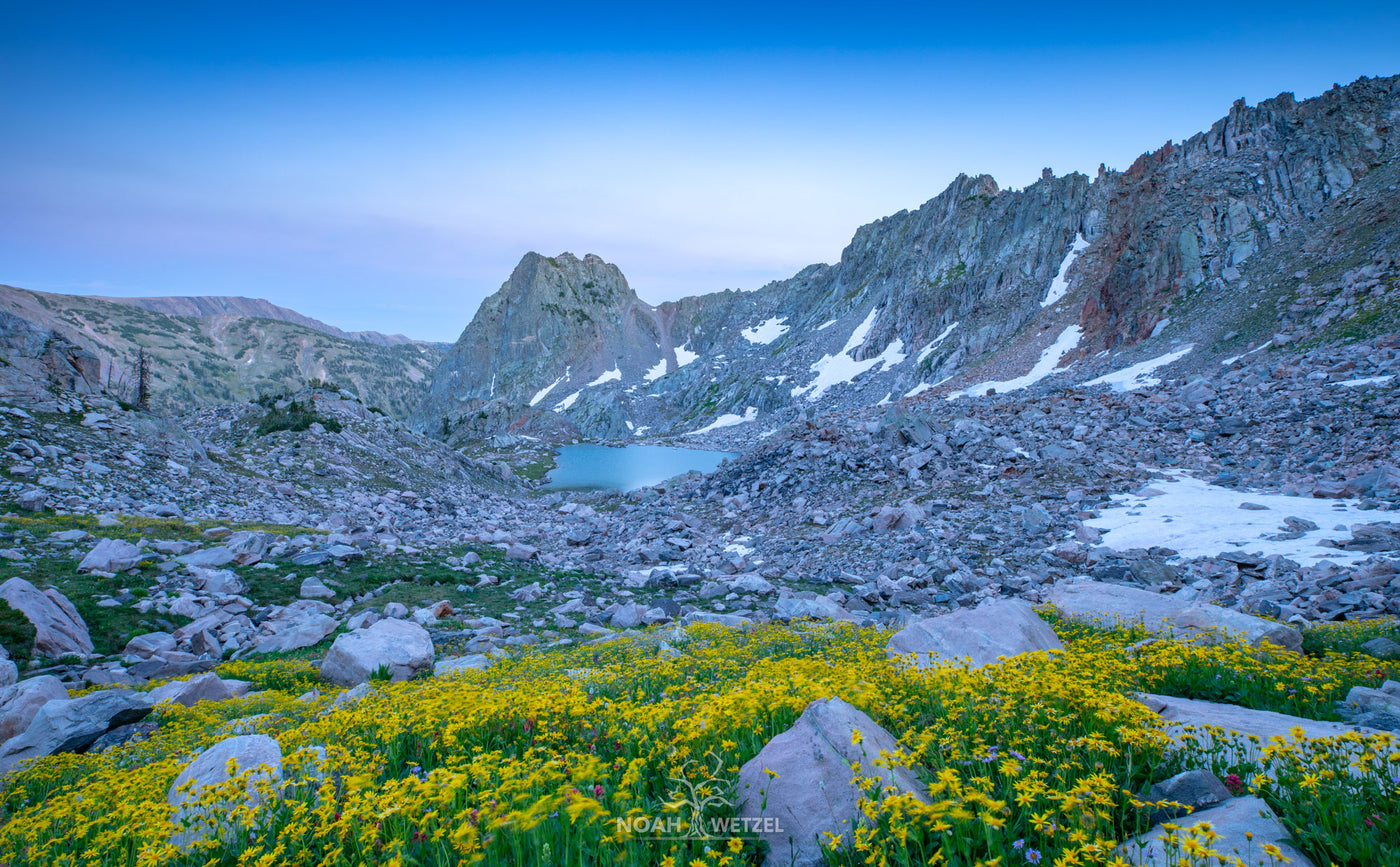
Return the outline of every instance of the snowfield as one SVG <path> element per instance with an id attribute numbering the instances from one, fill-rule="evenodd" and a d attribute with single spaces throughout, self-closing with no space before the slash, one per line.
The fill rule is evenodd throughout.
<path id="1" fill-rule="evenodd" d="M 620 369 L 615 367 L 614 369 L 605 372 L 595 379 L 588 383 L 588 387 L 598 386 L 611 381 L 619 381 L 623 378 Z"/>
<path id="2" fill-rule="evenodd" d="M 701 434 L 714 430 L 754 421 L 758 415 L 757 407 L 747 407 L 743 416 L 731 413 L 721 415 L 708 425 L 702 428 L 690 432 L 684 435 L 689 436 Z"/>
<path id="3" fill-rule="evenodd" d="M 1147 488 L 1163 492 L 1159 495 L 1116 495 L 1111 499 L 1125 508 L 1104 508 L 1100 517 L 1083 522 L 1103 533 L 1103 543 L 1116 551 L 1157 546 L 1172 548 L 1185 558 L 1212 557 L 1223 552 L 1237 551 L 1265 557 L 1281 555 L 1305 566 L 1326 559 L 1345 564 L 1355 564 L 1370 555 L 1318 546 L 1322 539 L 1341 540 L 1352 536 L 1345 526 L 1374 520 L 1374 514 L 1356 509 L 1357 500 L 1332 500 L 1248 492 L 1212 485 L 1177 471 L 1172 478 L 1148 483 Z M 1316 523 L 1319 528 L 1292 540 L 1271 540 L 1266 537 L 1284 533 L 1284 520 L 1292 516 Z M 1243 503 L 1267 507 L 1261 510 L 1240 508 Z"/>
<path id="4" fill-rule="evenodd" d="M 865 319 L 853 332 L 840 352 L 835 355 L 825 355 L 811 366 L 811 371 L 816 374 L 815 378 L 805 386 L 794 387 L 790 393 L 794 397 L 805 395 L 810 403 L 820 399 L 826 391 L 838 384 L 851 382 L 860 375 L 878 365 L 884 371 L 906 360 L 903 341 L 897 337 L 878 356 L 858 361 L 851 354 L 863 344 L 873 326 L 878 310 L 872 309 Z"/>
<path id="5" fill-rule="evenodd" d="M 1047 347 L 1031 370 L 1024 375 L 1010 380 L 986 382 L 953 392 L 947 396 L 948 400 L 966 396 L 983 396 L 994 390 L 999 394 L 1024 389 L 1054 373 L 1062 357 L 1077 346 L 1082 335 L 1082 329 L 1076 324 L 1065 329 L 1051 346 Z"/>
<path id="6" fill-rule="evenodd" d="M 1045 298 L 1041 303 L 1042 308 L 1049 307 L 1065 296 L 1068 291 L 1067 275 L 1068 271 L 1081 252 L 1090 245 L 1081 234 L 1076 234 L 1073 244 L 1061 264 L 1059 269 L 1048 290 Z"/>
<path id="7" fill-rule="evenodd" d="M 539 403 L 557 386 L 568 377 L 561 377 L 539 391 L 531 398 L 528 405 L 532 407 Z"/>
<path id="8" fill-rule="evenodd" d="M 1082 386 L 1108 385 L 1118 392 L 1126 392 L 1148 387 L 1155 387 L 1161 383 L 1160 379 L 1151 375 L 1156 370 L 1180 359 L 1192 351 L 1194 344 L 1190 344 L 1165 355 L 1144 361 L 1120 370 L 1112 372 L 1083 383 Z"/>
<path id="9" fill-rule="evenodd" d="M 754 327 L 741 330 L 741 336 L 751 344 L 762 345 L 770 344 L 791 329 L 783 323 L 787 321 L 786 317 L 779 318 L 775 317 L 767 320 Z"/>

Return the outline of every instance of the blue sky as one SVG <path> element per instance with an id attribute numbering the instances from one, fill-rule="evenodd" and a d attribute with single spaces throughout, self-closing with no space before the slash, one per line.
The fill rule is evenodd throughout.
<path id="1" fill-rule="evenodd" d="M 859 3 L 494 4 L 488 11 L 475 4 L 38 3 L 0 2 L 0 282 L 47 291 L 118 295 L 233 294 L 263 297 L 340 326 L 452 341 L 526 251 L 596 253 L 619 265 L 641 297 L 654 301 L 727 288 L 754 288 L 818 261 L 835 261 L 858 225 L 931 199 L 960 172 L 993 174 L 1004 188 L 1030 184 L 1047 165 L 1059 173 L 1125 167 L 1141 152 L 1208 127 L 1239 96 L 1254 102 L 1287 90 L 1304 99 L 1359 76 L 1400 73 L 1400 8 L 1395 4 L 1086 5 Z"/>

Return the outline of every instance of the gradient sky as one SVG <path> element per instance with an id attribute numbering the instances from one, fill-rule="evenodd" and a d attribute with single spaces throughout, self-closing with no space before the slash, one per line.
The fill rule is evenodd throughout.
<path id="1" fill-rule="evenodd" d="M 1359 77 L 1400 73 L 1400 3 L 1222 3 L 1195 10 L 1183 4 L 693 3 L 612 4 L 341 3 L 59 3 L 0 0 L 0 283 L 56 292 L 119 295 L 231 294 L 263 297 L 342 327 L 452 341 L 526 251 L 596 253 L 619 265 L 640 295 L 651 302 L 726 288 L 755 288 L 816 261 L 834 262 L 858 225 L 931 199 L 960 172 L 992 174 L 1003 187 L 1025 187 L 1048 165 L 1058 173 L 1127 167 L 1138 154 L 1206 128 L 1240 96 L 1253 103 L 1288 90 L 1304 98 Z"/>

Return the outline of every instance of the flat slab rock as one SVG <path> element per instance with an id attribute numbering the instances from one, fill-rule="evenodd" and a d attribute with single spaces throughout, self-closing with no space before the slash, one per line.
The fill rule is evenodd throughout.
<path id="1" fill-rule="evenodd" d="M 1181 842 L 1189 837 L 1189 829 L 1206 822 L 1218 837 L 1208 847 L 1226 858 L 1236 857 L 1249 867 L 1272 867 L 1285 862 L 1291 867 L 1315 867 L 1314 863 L 1286 842 L 1287 832 L 1263 800 L 1255 797 L 1233 798 L 1218 806 L 1183 817 L 1174 823 L 1183 826 L 1180 830 L 1170 831 L 1160 824 L 1144 834 L 1121 845 L 1115 853 L 1132 864 L 1147 867 L 1163 867 L 1176 862 L 1174 857 L 1169 857 L 1169 844 L 1174 850 L 1170 855 L 1179 857 Z M 1263 851 L 1264 844 L 1272 844 L 1278 847 L 1287 861 L 1277 861 Z"/>
<path id="2" fill-rule="evenodd" d="M 1260 744 L 1230 742 L 1224 745 L 1228 762 L 1253 760 L 1275 736 L 1291 742 L 1293 729 L 1301 729 L 1307 739 L 1337 737 L 1348 733 L 1379 734 L 1378 730 L 1365 727 L 1315 720 L 1268 711 L 1253 710 L 1233 705 L 1144 693 L 1138 698 L 1171 724 L 1167 730 L 1181 741 L 1192 737 L 1208 749 L 1217 737 L 1204 728 L 1208 726 L 1224 729 L 1248 737 L 1258 737 Z"/>
<path id="3" fill-rule="evenodd" d="M 1149 630 L 1187 639 L 1216 630 L 1243 637 L 1254 646 L 1266 641 L 1289 650 L 1298 650 L 1302 644 L 1302 635 L 1295 628 L 1245 613 L 1207 603 L 1185 600 L 1170 594 L 1161 594 L 1126 586 L 1094 581 L 1069 581 L 1056 584 L 1043 598 L 1071 618 L 1084 618 L 1140 624 Z"/>
<path id="4" fill-rule="evenodd" d="M 1036 614 L 1030 605 L 1016 600 L 1000 600 L 975 609 L 967 609 L 913 622 L 892 637 L 887 646 L 888 657 L 912 656 L 915 666 L 922 667 L 969 658 L 975 668 L 994 663 L 1001 657 L 1010 658 L 1024 653 L 1062 649 L 1062 645 L 1050 626 Z"/>
<path id="5" fill-rule="evenodd" d="M 888 792 L 913 794 L 923 799 L 926 788 L 907 767 L 890 768 L 873 764 L 883 752 L 898 751 L 897 739 L 863 712 L 837 697 L 811 702 L 791 728 L 775 737 L 740 770 L 737 793 L 740 803 L 739 817 L 772 846 L 764 863 L 769 867 L 818 867 L 825 864 L 823 844 L 828 833 L 841 835 L 848 844 L 861 814 L 858 807 L 861 792 L 852 784 L 854 764 L 858 764 L 861 777 L 879 777 Z M 861 743 L 854 742 L 857 730 L 861 735 Z"/>

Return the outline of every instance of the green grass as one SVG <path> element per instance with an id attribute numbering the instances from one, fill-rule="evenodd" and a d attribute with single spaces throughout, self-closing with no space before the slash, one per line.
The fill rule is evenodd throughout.
<path id="1" fill-rule="evenodd" d="M 8 653 L 11 659 L 23 661 L 30 657 L 36 632 L 35 628 L 25 616 L 14 609 L 5 600 L 0 600 L 0 644 Z"/>

